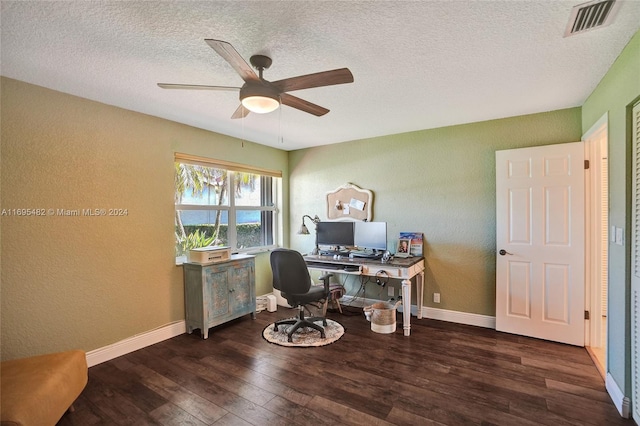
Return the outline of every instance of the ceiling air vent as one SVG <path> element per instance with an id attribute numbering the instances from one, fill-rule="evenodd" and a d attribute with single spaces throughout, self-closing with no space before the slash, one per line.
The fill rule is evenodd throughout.
<path id="1" fill-rule="evenodd" d="M 596 0 L 578 5 L 572 9 L 570 18 L 565 31 L 565 37 L 585 32 L 594 29 L 603 27 L 609 25 L 612 21 L 621 2 L 614 0 Z"/>

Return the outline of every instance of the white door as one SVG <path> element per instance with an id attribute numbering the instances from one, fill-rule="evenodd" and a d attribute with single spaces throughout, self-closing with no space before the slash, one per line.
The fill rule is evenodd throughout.
<path id="1" fill-rule="evenodd" d="M 582 142 L 500 151 L 496 152 L 497 249 L 496 280 L 496 330 L 575 345 L 584 346 L 585 268 L 585 249 L 584 146 Z"/>

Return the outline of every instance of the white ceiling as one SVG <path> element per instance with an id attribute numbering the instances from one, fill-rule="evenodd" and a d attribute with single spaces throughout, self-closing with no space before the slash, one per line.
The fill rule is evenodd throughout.
<path id="1" fill-rule="evenodd" d="M 515 1 L 169 1 L 61 1 L 1 1 L 1 75 L 93 100 L 287 150 L 418 130 L 581 106 L 640 26 L 640 1 L 624 1 L 612 25 L 564 39 L 563 35 L 572 7 L 583 1 L 545 0 Z M 236 92 L 164 90 L 157 87 L 157 82 L 239 86 L 244 82 L 229 65 L 203 41 L 207 38 L 226 40 L 247 60 L 256 53 L 269 55 L 274 63 L 263 75 L 270 81 L 347 66 L 354 75 L 355 83 L 297 91 L 292 94 L 332 110 L 319 118 L 285 106 L 266 115 L 251 114 L 243 120 L 229 119 L 239 104 Z"/>

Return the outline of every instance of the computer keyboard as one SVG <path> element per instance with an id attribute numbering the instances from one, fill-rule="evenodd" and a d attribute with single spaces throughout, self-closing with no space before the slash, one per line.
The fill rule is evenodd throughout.
<path id="1" fill-rule="evenodd" d="M 360 265 L 349 265 L 333 263 L 307 261 L 306 263 L 308 267 L 326 270 L 341 270 L 347 272 L 356 272 L 360 271 Z"/>
<path id="2" fill-rule="evenodd" d="M 383 255 L 382 254 L 367 252 L 357 252 L 353 251 L 355 252 L 351 252 L 349 256 L 354 258 L 373 259 L 381 259 Z"/>
<path id="3" fill-rule="evenodd" d="M 351 253 L 347 250 L 333 250 L 335 251 L 329 250 L 325 250 L 327 251 L 320 251 L 319 255 L 320 254 L 322 256 L 332 256 L 336 255 L 347 256 Z"/>

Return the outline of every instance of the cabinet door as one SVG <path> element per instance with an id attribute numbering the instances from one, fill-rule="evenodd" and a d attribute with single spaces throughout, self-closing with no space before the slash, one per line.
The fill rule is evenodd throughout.
<path id="1" fill-rule="evenodd" d="M 253 268 L 253 262 L 242 262 L 231 268 L 232 277 L 230 279 L 230 297 L 231 311 L 235 313 L 246 313 L 255 311 L 255 304 L 254 285 L 253 281 L 254 277 Z"/>
<path id="2" fill-rule="evenodd" d="M 206 273 L 205 280 L 206 278 L 206 288 L 204 293 L 209 296 L 209 300 L 207 302 L 207 311 L 209 323 L 215 318 L 221 316 L 226 315 L 230 312 L 229 299 L 229 284 L 230 282 L 227 267 L 208 267 Z"/>

